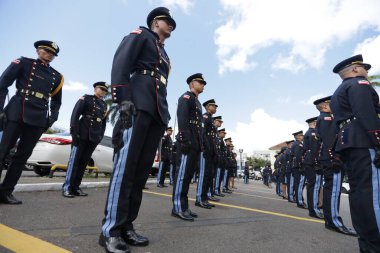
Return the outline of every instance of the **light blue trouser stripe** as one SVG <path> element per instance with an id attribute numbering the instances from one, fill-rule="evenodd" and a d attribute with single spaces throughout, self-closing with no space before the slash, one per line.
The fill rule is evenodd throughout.
<path id="1" fill-rule="evenodd" d="M 170 164 L 170 171 L 169 173 L 170 183 L 174 182 L 173 181 L 173 173 L 172 175 L 173 171 L 173 166 L 174 165 Z"/>
<path id="2" fill-rule="evenodd" d="M 340 193 L 340 188 L 341 172 L 337 173 L 333 173 L 333 187 L 331 199 L 331 217 L 333 222 L 336 227 L 340 227 L 344 225 L 339 221 L 338 216 L 339 218 L 338 209 L 338 201 Z"/>
<path id="3" fill-rule="evenodd" d="M 220 180 L 221 168 L 217 168 L 217 171 L 215 183 L 215 191 L 218 193 L 220 193 Z"/>
<path id="4" fill-rule="evenodd" d="M 305 178 L 305 176 L 304 175 L 300 175 L 300 180 L 298 188 L 298 204 L 300 204 L 300 205 L 304 204 L 303 201 L 303 189 Z"/>
<path id="5" fill-rule="evenodd" d="M 181 196 L 183 181 L 186 167 L 187 159 L 187 155 L 182 155 L 181 159 L 181 163 L 179 169 L 176 185 L 175 193 L 173 198 L 175 211 L 179 213 L 180 212 L 182 212 L 181 203 Z"/>
<path id="6" fill-rule="evenodd" d="M 201 152 L 200 155 L 200 169 L 198 182 L 197 189 L 197 193 L 196 198 L 198 202 L 201 202 L 202 200 L 201 198 L 203 185 L 204 181 L 205 165 L 205 160 L 203 156 L 203 152 Z"/>
<path id="7" fill-rule="evenodd" d="M 112 182 L 110 186 L 107 207 L 107 214 L 105 218 L 106 221 L 102 227 L 103 235 L 110 238 L 110 231 L 116 223 L 116 219 L 118 203 L 121 185 L 123 180 L 126 167 L 126 164 L 129 148 L 133 127 L 130 128 L 123 131 L 123 142 L 124 144 L 120 151 L 118 152 L 116 160 L 114 161 L 114 165 Z"/>
<path id="8" fill-rule="evenodd" d="M 161 160 L 159 164 L 159 169 L 157 177 L 157 184 L 159 184 L 162 171 L 163 163 Z"/>
<path id="9" fill-rule="evenodd" d="M 75 158 L 77 150 L 77 146 L 74 146 L 74 144 L 71 150 L 70 157 L 66 173 L 65 181 L 63 187 L 64 191 L 65 191 L 69 190 L 70 184 L 70 180 L 72 173 L 73 167 L 75 162 Z"/>
<path id="10" fill-rule="evenodd" d="M 229 188 L 227 186 L 227 181 L 228 171 L 226 168 L 225 171 L 223 182 L 223 188 L 227 188 L 225 189 Z"/>
<path id="11" fill-rule="evenodd" d="M 0 131 L 0 142 L 1 142 L 3 134 L 3 131 Z"/>
<path id="12" fill-rule="evenodd" d="M 292 174 L 290 176 L 290 181 L 289 194 L 289 198 L 292 202 L 294 199 L 294 178 Z"/>
<path id="13" fill-rule="evenodd" d="M 380 234 L 380 215 L 379 196 L 380 195 L 379 192 L 380 189 L 379 184 L 380 184 L 379 175 L 380 172 L 378 168 L 374 165 L 373 161 L 375 156 L 375 152 L 374 149 L 369 149 L 370 154 L 371 158 L 372 172 L 372 183 L 373 197 L 372 195 L 373 200 L 373 204 L 377 227 Z"/>
<path id="14" fill-rule="evenodd" d="M 319 208 L 318 207 L 319 192 L 321 184 L 321 175 L 316 174 L 316 181 L 314 186 L 313 197 L 313 210 L 317 213 L 321 214 L 321 212 Z"/>

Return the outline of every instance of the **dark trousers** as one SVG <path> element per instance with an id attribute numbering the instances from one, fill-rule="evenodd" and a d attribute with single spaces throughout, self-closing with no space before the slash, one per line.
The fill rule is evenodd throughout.
<path id="1" fill-rule="evenodd" d="M 159 184 L 163 185 L 165 180 L 166 174 L 170 169 L 170 160 L 163 160 L 165 161 L 160 161 L 159 165 L 159 169 L 157 177 L 157 184 Z"/>
<path id="2" fill-rule="evenodd" d="M 323 171 L 324 176 L 323 197 L 323 210 L 325 222 L 330 226 L 335 227 L 339 227 L 343 226 L 343 221 L 339 214 L 342 180 L 344 176 L 344 172 L 340 171 L 333 171 L 330 165 L 329 167 L 324 167 L 324 173 Z"/>
<path id="3" fill-rule="evenodd" d="M 244 184 L 248 184 L 249 182 L 249 175 L 244 175 Z"/>
<path id="4" fill-rule="evenodd" d="M 133 123 L 131 128 L 123 130 L 123 142 L 121 147 L 116 154 L 114 158 L 113 171 L 110 183 L 105 209 L 105 218 L 103 219 L 102 234 L 107 237 L 114 236 L 119 236 L 122 230 L 128 230 L 133 229 L 133 222 L 137 217 L 141 205 L 142 197 L 142 191 L 148 178 L 149 174 L 158 146 L 160 140 L 164 133 L 165 125 L 158 122 L 149 114 L 143 111 L 137 111 L 137 115 L 133 117 Z"/>
<path id="5" fill-rule="evenodd" d="M 207 191 L 208 196 L 213 196 L 215 193 L 215 163 L 213 155 L 212 157 L 206 157 L 206 167 L 210 168 L 209 169 L 210 175 L 208 176 Z"/>
<path id="6" fill-rule="evenodd" d="M 207 200 L 207 195 L 209 183 L 210 174 L 211 174 L 210 160 L 208 157 L 204 157 L 203 153 L 202 151 L 200 156 L 199 163 L 199 169 L 200 167 L 199 174 L 198 182 L 197 186 L 196 199 L 197 202 L 203 202 Z"/>
<path id="7" fill-rule="evenodd" d="M 302 172 L 298 169 L 300 168 L 295 168 L 294 171 L 294 185 L 295 199 L 298 205 L 304 205 L 303 192 L 305 180 L 305 176 L 303 170 Z"/>
<path id="8" fill-rule="evenodd" d="M 44 131 L 44 128 L 34 126 L 20 122 L 21 123 L 16 122 L 8 121 L 3 133 L 2 139 L 0 145 L 0 176 L 1 174 L 1 169 L 5 158 L 9 153 L 11 149 L 15 146 L 18 138 L 20 139 L 17 145 L 17 150 L 12 158 L 6 174 L 2 183 L 0 186 L 0 191 L 9 193 L 13 192 L 14 188 L 18 181 L 22 173 L 22 171 L 28 159 L 31 155 L 36 144 Z"/>
<path id="9" fill-rule="evenodd" d="M 373 164 L 375 153 L 373 149 L 357 148 L 352 148 L 344 151 L 343 156 L 347 171 L 350 186 L 349 197 L 350 211 L 353 225 L 359 236 L 359 246 L 362 248 L 368 249 L 374 252 L 380 252 L 380 208 L 379 204 L 380 188 L 380 169 Z"/>
<path id="10" fill-rule="evenodd" d="M 288 199 L 289 203 L 290 201 L 294 201 L 294 177 L 292 172 L 286 174 L 287 180 L 288 184 L 287 182 Z"/>
<path id="11" fill-rule="evenodd" d="M 307 180 L 308 183 L 307 188 L 307 203 L 309 211 L 309 214 L 314 214 L 316 213 L 321 214 L 321 212 L 319 208 L 318 207 L 319 195 L 321 187 L 322 179 L 322 175 L 316 174 L 314 166 L 309 164 L 304 164 L 305 168 L 305 176 Z"/>
<path id="12" fill-rule="evenodd" d="M 222 183 L 224 176 L 224 169 L 219 166 L 218 166 L 216 170 L 215 177 L 215 193 L 220 194 L 221 190 L 220 192 L 221 181 Z"/>
<path id="13" fill-rule="evenodd" d="M 70 157 L 68 162 L 65 181 L 63 185 L 63 190 L 67 191 L 68 190 L 78 190 L 80 185 L 86 168 L 90 160 L 91 156 L 95 149 L 98 144 L 90 141 L 84 140 L 80 140 L 78 145 L 76 146 L 73 145 L 71 149 Z"/>
<path id="14" fill-rule="evenodd" d="M 180 158 L 180 163 L 176 166 L 178 167 L 174 178 L 173 193 L 172 197 L 173 207 L 173 211 L 177 212 L 177 213 L 186 211 L 189 207 L 188 206 L 188 196 L 189 186 L 196 169 L 196 164 L 200 162 L 200 157 L 202 161 L 204 159 L 203 155 L 199 151 L 192 149 L 188 154 L 184 154 L 183 155 L 181 151 L 177 151 Z"/>

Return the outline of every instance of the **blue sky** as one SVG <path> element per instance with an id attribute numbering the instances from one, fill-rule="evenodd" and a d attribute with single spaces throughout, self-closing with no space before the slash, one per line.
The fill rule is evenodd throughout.
<path id="1" fill-rule="evenodd" d="M 264 150 L 275 144 L 292 138 L 291 133 L 306 128 L 305 119 L 319 115 L 311 102 L 319 97 L 332 94 L 341 81 L 331 70 L 336 63 L 357 53 L 362 53 L 365 61 L 371 63 L 373 67 L 369 74 L 380 74 L 380 21 L 378 17 L 380 2 L 375 0 L 289 0 L 230 0 L 208 1 L 184 0 L 141 1 L 123 0 L 95 1 L 91 0 L 1 0 L 0 5 L 0 25 L 2 32 L 0 43 L 0 72 L 4 71 L 11 61 L 21 56 L 36 58 L 33 42 L 42 39 L 55 41 L 60 47 L 61 52 L 51 65 L 65 76 L 63 102 L 57 126 L 68 128 L 70 116 L 74 105 L 81 95 L 92 92 L 92 83 L 99 81 L 110 82 L 111 65 L 114 53 L 122 38 L 139 25 L 146 25 L 146 17 L 150 10 L 158 6 L 169 7 L 178 27 L 164 45 L 173 65 L 168 86 L 168 100 L 172 117 L 171 125 L 173 127 L 177 98 L 188 89 L 185 81 L 188 76 L 197 72 L 202 72 L 208 83 L 204 92 L 199 98 L 201 102 L 214 98 L 219 106 L 217 114 L 223 116 L 225 128 L 234 141 L 235 146 L 247 151 Z M 112 126 L 108 125 L 106 133 L 111 134 Z M 14 95 L 14 85 L 9 94 Z"/>

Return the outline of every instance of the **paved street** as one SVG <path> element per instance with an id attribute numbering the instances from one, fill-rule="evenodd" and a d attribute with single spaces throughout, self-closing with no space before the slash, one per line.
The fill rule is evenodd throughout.
<path id="1" fill-rule="evenodd" d="M 149 190 L 145 191 L 139 218 L 135 222 L 135 229 L 149 237 L 150 243 L 148 247 L 130 247 L 134 253 L 150 252 L 154 253 L 165 252 L 283 252 L 347 252 L 358 252 L 357 239 L 326 230 L 322 221 L 308 217 L 307 210 L 298 208 L 276 196 L 273 189 L 268 189 L 260 182 L 256 181 L 246 185 L 242 184 L 242 180 L 237 181 L 237 190 L 232 194 L 225 197 L 211 210 L 202 209 L 194 206 L 195 184 L 191 185 L 190 196 L 190 206 L 193 211 L 198 213 L 199 217 L 195 222 L 187 222 L 171 217 L 171 187 L 165 188 L 157 188 L 151 179 L 148 184 Z M 90 253 L 105 252 L 97 243 L 106 195 L 107 187 L 86 189 L 90 196 L 83 198 L 68 199 L 61 197 L 60 191 L 28 192 L 17 192 L 16 196 L 25 202 L 20 206 L 0 205 L 0 223 L 17 230 L 72 252 Z M 351 226 L 348 206 L 347 195 L 342 195 L 341 214 L 347 226 Z M 0 246 L 0 252 L 13 252 Z M 0 239 L 3 231 L 0 226 Z"/>

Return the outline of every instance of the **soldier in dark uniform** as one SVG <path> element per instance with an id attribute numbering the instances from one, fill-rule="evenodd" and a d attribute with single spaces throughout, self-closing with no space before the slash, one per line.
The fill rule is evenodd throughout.
<path id="1" fill-rule="evenodd" d="M 68 198 L 72 198 L 75 196 L 87 196 L 88 194 L 83 192 L 79 186 L 80 186 L 84 173 L 93 152 L 102 139 L 104 135 L 106 124 L 107 105 L 103 99 L 107 92 L 108 88 L 105 82 L 97 82 L 93 84 L 94 90 L 94 95 L 85 95 L 80 98 L 74 107 L 71 117 L 70 130 L 72 137 L 72 147 L 68 163 L 65 181 L 63 187 L 62 195 Z"/>
<path id="2" fill-rule="evenodd" d="M 43 132 L 47 130 L 58 118 L 59 110 L 61 105 L 63 78 L 61 74 L 50 66 L 50 64 L 58 54 L 59 48 L 54 42 L 43 40 L 34 43 L 39 58 L 33 59 L 22 57 L 13 61 L 0 77 L 0 116 L 3 123 L 3 134 L 0 145 L 0 176 L 2 166 L 6 157 L 19 139 L 16 153 L 13 157 L 7 172 L 0 187 L 0 203 L 13 204 L 21 204 L 22 202 L 16 199 L 12 194 L 13 190 L 21 175 L 22 171 L 36 144 Z M 11 99 L 4 109 L 5 99 L 8 93 L 8 87 L 12 85 L 15 80 L 17 92 Z M 49 99 L 50 101 L 50 111 L 49 108 Z"/>
<path id="3" fill-rule="evenodd" d="M 172 151 L 170 160 L 170 185 L 173 185 L 174 179 L 175 174 L 177 165 L 177 146 L 175 141 L 172 146 Z"/>
<path id="4" fill-rule="evenodd" d="M 213 98 L 203 103 L 203 107 L 206 109 L 206 113 L 203 114 L 203 131 L 204 149 L 205 165 L 200 167 L 199 177 L 198 182 L 196 196 L 196 200 L 195 205 L 206 209 L 211 209 L 210 205 L 206 205 L 207 201 L 209 189 L 211 187 L 214 170 L 215 143 L 215 136 L 216 130 L 214 126 L 212 116 L 216 111 L 218 106 Z M 209 197 L 213 198 L 212 196 Z"/>
<path id="5" fill-rule="evenodd" d="M 317 135 L 321 143 L 321 149 L 319 159 L 319 163 L 323 170 L 324 181 L 323 192 L 323 210 L 325 223 L 325 227 L 331 230 L 350 235 L 356 235 L 355 231 L 345 226 L 341 217 L 339 214 L 340 200 L 342 180 L 344 176 L 344 167 L 334 150 L 334 147 L 336 139 L 336 127 L 332 113 L 331 115 L 330 102 L 331 96 L 315 100 L 314 103 L 320 112 L 320 114 L 317 121 L 316 130 Z"/>
<path id="6" fill-rule="evenodd" d="M 159 164 L 159 169 L 157 177 L 157 187 L 168 187 L 164 184 L 166 173 L 166 172 L 170 170 L 171 158 L 173 142 L 171 136 L 173 131 L 172 127 L 168 127 L 167 129 L 166 127 L 166 135 L 162 138 L 161 153 L 161 160 Z"/>
<path id="7" fill-rule="evenodd" d="M 303 131 L 299 131 L 293 134 L 295 141 L 292 145 L 291 149 L 292 153 L 292 172 L 294 176 L 294 181 L 295 199 L 298 207 L 302 208 L 306 208 L 306 204 L 304 202 L 303 195 L 303 191 L 305 180 L 305 174 L 302 160 L 304 151 L 303 146 L 303 137 L 304 139 Z"/>
<path id="8" fill-rule="evenodd" d="M 222 194 L 220 188 L 221 188 L 221 184 L 224 178 L 225 169 L 226 151 L 225 152 L 226 147 L 224 141 L 223 141 L 226 134 L 226 132 L 224 128 L 218 130 L 218 135 L 216 138 L 217 143 L 216 146 L 216 166 L 215 187 L 215 195 L 217 196 L 224 197 L 224 194 Z"/>
<path id="9" fill-rule="evenodd" d="M 279 171 L 279 180 L 281 183 L 281 187 L 282 195 L 283 199 L 288 199 L 287 190 L 287 184 L 286 169 L 287 163 L 285 157 L 285 152 L 287 149 L 287 147 L 282 147 L 279 156 L 279 162 L 280 166 Z"/>
<path id="10" fill-rule="evenodd" d="M 114 167 L 105 208 L 105 217 L 103 221 L 102 232 L 98 242 L 109 252 L 129 252 L 129 248 L 125 243 L 143 246 L 148 245 L 149 239 L 136 233 L 132 223 L 137 217 L 142 202 L 142 190 L 149 175 L 149 168 L 152 166 L 159 142 L 163 135 L 170 118 L 167 101 L 167 80 L 170 69 L 170 63 L 169 58 L 164 48 L 164 43 L 177 26 L 168 9 L 164 7 L 158 7 L 151 11 L 147 18 L 147 24 L 149 28 L 143 27 L 137 28 L 122 40 L 114 56 L 111 76 L 112 92 L 113 101 L 119 104 L 119 110 L 120 114 L 119 121 L 122 122 L 115 131 L 114 139 L 121 141 L 118 145 L 119 149 L 114 158 Z"/>
<path id="11" fill-rule="evenodd" d="M 230 138 L 226 138 L 225 140 L 224 138 L 225 144 L 225 148 L 226 146 L 225 153 L 225 167 L 223 181 L 223 188 L 222 192 L 225 193 L 231 194 L 233 190 L 229 189 L 229 179 L 232 175 L 232 151 L 231 147 L 232 143 L 232 139 Z"/>
<path id="12" fill-rule="evenodd" d="M 287 185 L 287 191 L 288 201 L 292 203 L 295 203 L 294 194 L 294 175 L 292 172 L 292 153 L 291 146 L 293 145 L 294 141 L 295 140 L 291 140 L 286 142 L 287 146 L 287 148 L 284 153 L 284 158 L 285 170 Z"/>
<path id="13" fill-rule="evenodd" d="M 245 162 L 244 171 L 244 184 L 248 184 L 249 182 L 249 166 L 248 162 Z"/>
<path id="14" fill-rule="evenodd" d="M 280 152 L 278 152 L 278 153 L 274 155 L 275 160 L 274 164 L 273 179 L 273 180 L 276 184 L 276 193 L 278 196 L 282 196 L 282 191 L 280 177 L 281 164 L 280 163 L 280 157 L 282 153 Z"/>
<path id="15" fill-rule="evenodd" d="M 336 123 L 339 128 L 335 149 L 340 154 L 346 166 L 350 188 L 349 198 L 352 221 L 354 227 L 359 235 L 359 245 L 361 252 L 380 252 L 380 211 L 379 202 L 380 194 L 379 189 L 380 181 L 379 177 L 380 169 L 380 124 L 379 115 L 380 111 L 379 102 L 379 96 L 368 80 L 368 71 L 372 65 L 363 63 L 363 59 L 361 55 L 356 55 L 341 62 L 334 67 L 333 72 L 339 74 L 343 81 L 334 93 L 331 99 L 331 107 L 334 117 Z"/>
<path id="16" fill-rule="evenodd" d="M 187 80 L 190 90 L 184 93 L 179 99 L 177 113 L 179 131 L 177 135 L 178 147 L 177 152 L 180 158 L 180 162 L 176 172 L 173 188 L 172 202 L 173 202 L 172 216 L 188 221 L 194 221 L 194 218 L 198 216 L 190 210 L 188 206 L 188 196 L 189 185 L 197 163 L 200 163 L 200 171 L 204 170 L 205 162 L 202 134 L 202 108 L 198 98 L 199 94 L 203 92 L 206 82 L 201 73 L 197 73 L 188 77 Z"/>
<path id="17" fill-rule="evenodd" d="M 313 117 L 306 120 L 309 126 L 309 128 L 304 136 L 304 160 L 303 164 L 305 168 L 305 174 L 307 182 L 307 203 L 309 211 L 309 216 L 321 219 L 323 219 L 323 215 L 321 211 L 318 207 L 318 199 L 321 187 L 322 179 L 320 173 L 316 173 L 319 167 L 318 164 L 318 159 L 320 144 L 319 140 L 318 140 L 315 128 L 316 128 L 317 117 Z"/>

